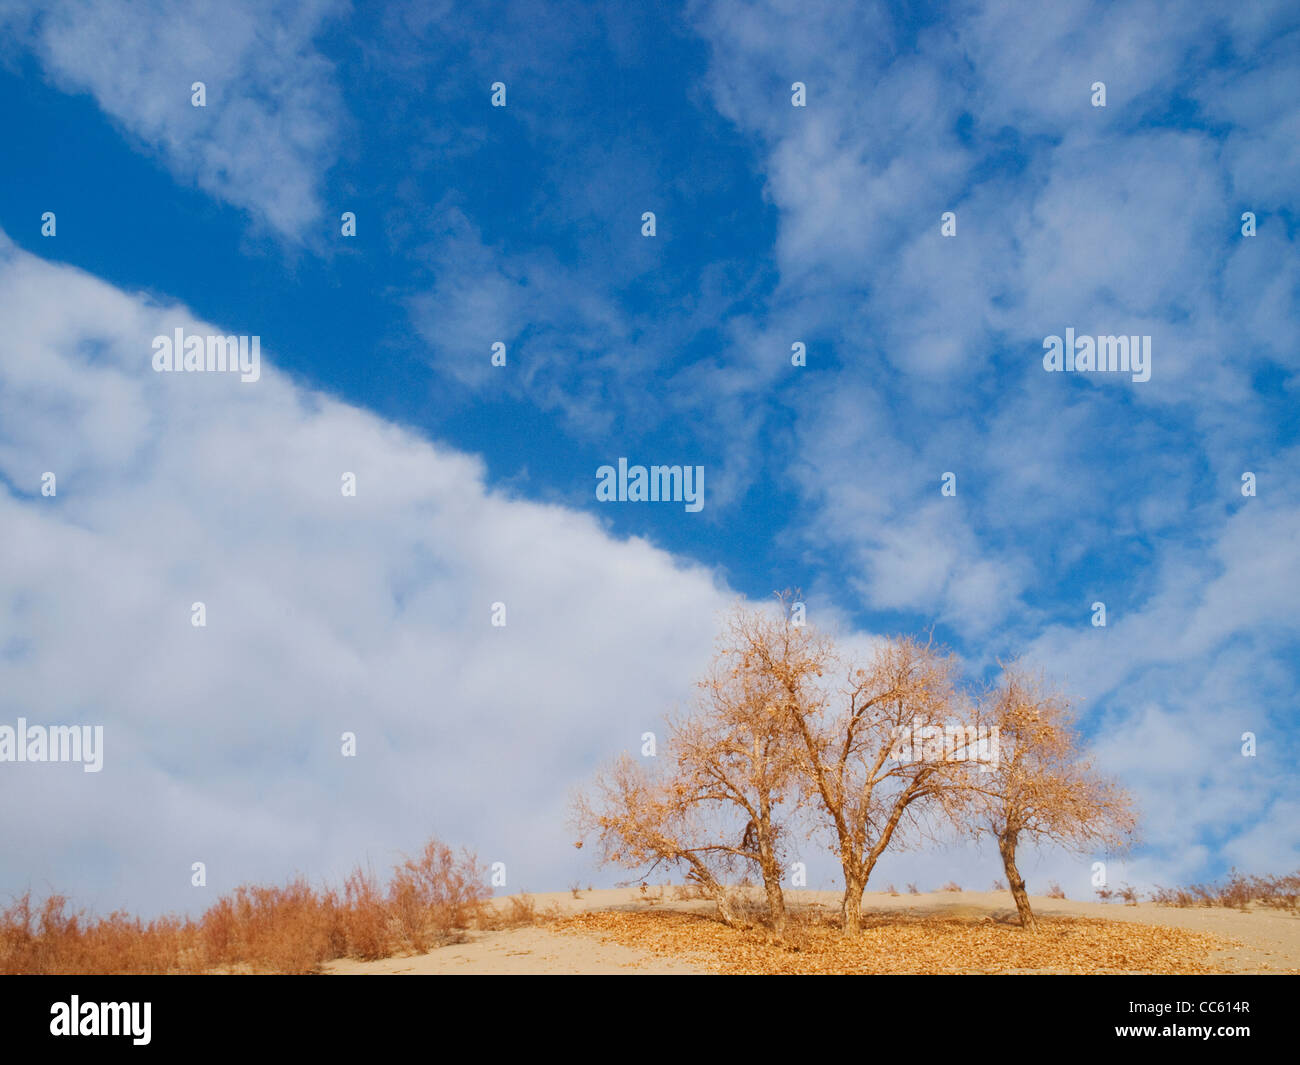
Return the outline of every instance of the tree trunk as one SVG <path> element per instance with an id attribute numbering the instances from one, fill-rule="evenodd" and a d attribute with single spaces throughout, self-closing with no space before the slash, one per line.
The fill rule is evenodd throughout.
<path id="1" fill-rule="evenodd" d="M 713 887 L 713 896 L 719 916 L 728 927 L 737 927 L 739 923 L 728 896 L 727 886 L 715 883 Z"/>
<path id="2" fill-rule="evenodd" d="M 1020 875 L 1015 860 L 1017 838 L 1015 834 L 1006 833 L 999 837 L 999 848 L 1010 889 L 1016 905 L 1022 927 L 1031 932 L 1037 931 L 1039 924 L 1031 909 L 1024 881 Z"/>
<path id="3" fill-rule="evenodd" d="M 692 877 L 715 901 L 719 917 L 728 927 L 736 927 L 738 922 L 728 894 L 727 886 L 718 882 L 703 862 L 694 855 L 687 854 L 683 856 L 692 869 Z"/>
<path id="4" fill-rule="evenodd" d="M 783 931 L 785 927 L 785 897 L 781 891 L 780 873 L 775 876 L 764 876 L 764 884 L 767 888 L 767 915 L 776 931 Z"/>
<path id="5" fill-rule="evenodd" d="M 782 871 L 771 836 L 770 826 L 761 826 L 759 832 L 759 864 L 764 883 L 768 908 L 769 919 L 773 928 L 779 932 L 784 929 L 786 922 L 785 904 L 781 883 Z"/>
<path id="6" fill-rule="evenodd" d="M 847 934 L 855 934 L 861 930 L 861 905 L 862 897 L 865 887 L 865 881 L 854 875 L 846 875 L 846 886 L 842 906 L 842 931 Z"/>

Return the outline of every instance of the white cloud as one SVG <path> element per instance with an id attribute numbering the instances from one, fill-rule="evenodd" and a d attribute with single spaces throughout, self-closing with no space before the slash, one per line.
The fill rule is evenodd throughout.
<path id="1" fill-rule="evenodd" d="M 263 4 L 241 0 L 220 4 L 111 3 L 104 0 L 62 0 L 52 5 L 31 5 L 23 14 L 13 7 L 7 15 L 54 84 L 66 92 L 90 92 L 99 107 L 160 158 L 177 178 L 251 213 L 256 219 L 287 236 L 301 240 L 321 214 L 320 181 L 336 155 L 344 115 L 331 64 L 313 49 L 313 39 L 344 6 L 336 0 L 311 0 L 304 4 Z M 207 107 L 191 106 L 191 85 L 198 80 L 206 84 Z"/>
<path id="2" fill-rule="evenodd" d="M 0 721 L 103 723 L 106 765 L 99 775 L 60 765 L 5 765 L 0 773 L 0 804 L 25 813 L 0 829 L 0 893 L 53 886 L 97 907 L 193 907 L 242 880 L 275 880 L 296 870 L 324 876 L 368 855 L 380 869 L 433 831 L 477 847 L 484 858 L 507 862 L 511 887 L 550 888 L 593 873 L 570 845 L 563 821 L 569 790 L 587 779 L 596 760 L 636 744 L 676 702 L 687 700 L 711 649 L 716 614 L 731 600 L 711 575 L 638 540 L 613 541 L 588 514 L 505 498 L 486 489 L 479 460 L 440 448 L 354 408 L 296 387 L 266 362 L 259 383 L 205 374 L 154 374 L 150 340 L 175 328 L 208 332 L 181 307 L 153 305 L 72 270 L 43 263 L 7 244 L 0 253 L 0 315 L 7 324 L 0 367 L 0 589 Z M 190 862 L 207 861 L 211 888 L 204 896 L 189 887 Z M 338 751 L 344 730 L 357 733 L 359 756 L 344 760 Z M 58 496 L 40 497 L 40 475 L 58 474 Z M 358 475 L 357 498 L 340 495 L 342 472 Z M 207 628 L 190 626 L 192 602 L 206 603 Z M 495 601 L 507 603 L 508 626 L 489 625 Z"/>

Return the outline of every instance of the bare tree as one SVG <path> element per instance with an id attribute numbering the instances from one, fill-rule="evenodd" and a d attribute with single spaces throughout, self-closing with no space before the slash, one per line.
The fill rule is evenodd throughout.
<path id="1" fill-rule="evenodd" d="M 1121 847 L 1132 841 L 1137 822 L 1131 797 L 1118 783 L 1098 772 L 1082 750 L 1070 706 L 1062 695 L 1014 663 L 1003 667 L 1000 686 L 985 694 L 983 717 L 999 728 L 999 757 L 995 770 L 977 786 L 978 810 L 974 824 L 977 830 L 990 833 L 996 840 L 1022 926 L 1032 931 L 1038 927 L 1016 859 L 1018 845 L 1025 839 L 1058 844 L 1079 853 L 1092 846 Z"/>
<path id="2" fill-rule="evenodd" d="M 1078 848 L 1095 843 L 1116 843 L 1134 827 L 1128 795 L 1082 759 L 1064 701 L 1009 668 L 1002 689 L 973 701 L 957 689 L 955 659 L 930 641 L 901 636 L 878 642 L 861 666 L 839 654 L 829 639 L 781 611 L 736 609 L 728 619 L 693 714 L 671 720 L 660 769 L 653 772 L 625 756 L 599 775 L 593 794 L 575 801 L 576 821 L 585 833 L 598 835 L 603 860 L 649 871 L 662 864 L 679 867 L 716 901 L 724 922 L 739 920 L 727 885 L 737 869 L 756 869 L 764 881 L 769 917 L 778 930 L 786 922 L 782 875 L 784 848 L 801 807 L 813 812 L 812 834 L 828 832 L 845 877 L 841 920 L 846 933 L 860 930 L 862 898 L 872 872 L 886 849 L 953 829 L 993 832 L 1023 924 L 1035 924 L 1014 855 L 1021 838 L 1048 840 Z"/>
<path id="3" fill-rule="evenodd" d="M 717 901 L 720 915 L 730 924 L 737 918 L 725 885 L 736 866 L 756 867 L 764 883 L 769 919 L 776 929 L 784 928 L 786 913 L 781 881 L 787 814 L 798 795 L 795 779 L 797 752 L 781 702 L 784 691 L 776 677 L 807 667 L 807 639 L 795 634 L 761 660 L 750 653 L 747 634 L 757 615 L 738 610 L 728 619 L 709 673 L 699 684 L 700 696 L 693 714 L 670 720 L 664 755 L 669 768 L 655 775 L 624 758 L 599 777 L 594 800 L 580 798 L 575 805 L 579 827 L 599 835 L 603 859 L 628 866 L 679 865 Z"/>
<path id="4" fill-rule="evenodd" d="M 720 918 L 729 925 L 740 923 L 727 889 L 728 875 L 735 866 L 735 849 L 717 840 L 716 829 L 696 803 L 692 803 L 682 782 L 667 774 L 654 774 L 624 753 L 599 772 L 590 793 L 578 795 L 573 802 L 573 820 L 583 836 L 596 835 L 600 862 L 643 870 L 645 876 L 662 866 L 685 869 L 687 878 L 715 901 Z"/>
<path id="5" fill-rule="evenodd" d="M 930 644 L 903 636 L 882 642 L 863 667 L 848 666 L 845 686 L 818 698 L 807 698 L 791 688 L 785 705 L 801 745 L 800 769 L 807 798 L 817 806 L 830 829 L 845 881 L 842 909 L 843 929 L 851 933 L 861 929 L 861 899 L 872 871 L 887 848 L 898 841 L 901 833 L 927 835 L 936 821 L 952 819 L 965 801 L 959 752 L 942 744 L 956 701 L 953 659 Z"/>
<path id="6" fill-rule="evenodd" d="M 729 631 L 731 654 L 744 662 L 747 674 L 763 678 L 766 699 L 778 705 L 787 723 L 777 734 L 793 742 L 802 800 L 820 811 L 822 827 L 829 827 L 845 878 L 842 918 L 845 931 L 858 931 L 861 921 L 861 900 L 872 869 L 902 829 L 923 834 L 933 815 L 952 817 L 966 799 L 954 761 L 940 744 L 937 758 L 903 740 L 938 732 L 941 737 L 956 702 L 953 659 L 930 644 L 904 637 L 882 642 L 864 667 L 847 666 L 845 686 L 830 691 L 822 676 L 844 666 L 828 638 L 769 613 L 739 611 L 731 620 Z"/>

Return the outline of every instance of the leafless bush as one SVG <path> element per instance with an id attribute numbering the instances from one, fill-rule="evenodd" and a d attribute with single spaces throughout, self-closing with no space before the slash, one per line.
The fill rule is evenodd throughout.
<path id="1" fill-rule="evenodd" d="M 316 891 L 301 877 L 281 886 L 243 885 L 219 899 L 197 920 L 167 916 L 146 923 L 119 911 L 100 919 L 69 909 L 65 898 L 56 894 L 35 905 L 28 892 L 0 911 L 0 974 L 163 974 L 223 971 L 315 972 L 327 960 L 343 957 L 378 958 L 448 940 L 470 924 L 487 893 L 482 872 L 472 854 L 457 855 L 435 839 L 426 846 L 420 857 L 398 865 L 386 891 L 360 867 L 347 876 L 342 891 Z"/>
<path id="2" fill-rule="evenodd" d="M 1247 876 L 1233 869 L 1222 884 L 1199 884 L 1184 888 L 1156 888 L 1151 895 L 1153 901 L 1163 905 L 1181 907 L 1208 906 L 1247 909 L 1251 903 L 1292 912 L 1300 911 L 1300 871 L 1289 875 Z"/>
<path id="3" fill-rule="evenodd" d="M 540 910 L 533 895 L 524 892 L 501 900 L 501 905 L 483 907 L 479 914 L 476 926 L 485 930 L 498 931 L 543 924 L 559 919 L 562 915 L 557 904 L 553 902 L 547 907 Z"/>

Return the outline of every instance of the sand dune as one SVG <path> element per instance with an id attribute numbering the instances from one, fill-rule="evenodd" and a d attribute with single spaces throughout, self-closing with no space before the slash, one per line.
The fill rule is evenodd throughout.
<path id="1" fill-rule="evenodd" d="M 467 941 L 422 954 L 373 962 L 335 961 L 324 968 L 330 974 L 687 974 L 707 972 L 703 965 L 681 958 L 659 956 L 575 930 L 541 926 L 469 934 Z M 1180 909 L 1145 903 L 1134 906 L 1034 897 L 1033 907 L 1040 915 L 1094 918 L 1174 928 L 1231 938 L 1241 945 L 1210 952 L 1207 961 L 1224 970 L 1241 973 L 1300 972 L 1300 917 L 1258 907 L 1247 912 L 1215 908 Z M 864 899 L 864 912 L 928 915 L 1011 924 L 1016 920 L 1010 897 L 1004 893 L 939 892 L 915 895 L 867 894 Z M 610 911 L 635 913 L 666 909 L 707 913 L 709 903 L 675 900 L 670 887 L 657 899 L 658 888 L 651 888 L 648 898 L 636 889 L 584 890 L 576 900 L 569 892 L 533 896 L 539 910 L 552 909 L 562 915 Z M 795 891 L 786 896 L 792 906 L 833 913 L 838 910 L 839 898 L 835 892 Z"/>

